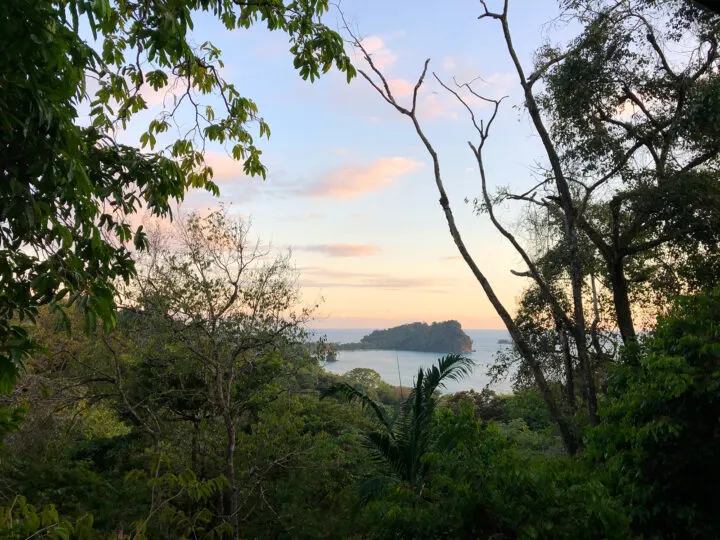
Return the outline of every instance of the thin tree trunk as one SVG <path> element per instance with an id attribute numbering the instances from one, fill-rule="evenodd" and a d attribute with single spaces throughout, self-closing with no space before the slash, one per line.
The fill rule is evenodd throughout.
<path id="1" fill-rule="evenodd" d="M 617 256 L 607 262 L 612 286 L 614 303 L 618 327 L 623 342 L 626 346 L 636 342 L 637 338 L 635 332 L 629 295 L 629 290 L 627 280 L 625 276 L 623 257 Z"/>
<path id="2" fill-rule="evenodd" d="M 239 523 L 236 480 L 234 457 L 236 445 L 236 425 L 233 417 L 232 404 L 232 397 L 229 384 L 226 393 L 225 388 L 225 381 L 222 371 L 218 368 L 216 374 L 216 387 L 218 402 L 220 408 L 226 431 L 226 442 L 224 455 L 225 465 L 225 475 L 229 485 L 228 489 L 224 492 L 223 499 L 224 513 L 230 519 L 233 530 L 233 539 L 239 539 Z"/>
<path id="3" fill-rule="evenodd" d="M 571 212 L 569 216 L 566 212 L 566 231 L 568 236 L 570 252 L 570 269 L 575 323 L 574 334 L 581 374 L 583 380 L 584 392 L 588 410 L 590 424 L 594 426 L 599 424 L 597 397 L 594 375 L 589 356 L 586 338 L 586 323 L 583 304 L 582 293 L 583 280 L 581 255 L 578 245 L 577 231 L 574 222 L 574 209 L 570 207 L 564 211 Z"/>
<path id="4" fill-rule="evenodd" d="M 225 474 L 229 483 L 229 487 L 225 495 L 225 507 L 224 511 L 231 521 L 233 529 L 233 539 L 239 539 L 239 527 L 237 494 L 234 458 L 236 443 L 236 429 L 234 421 L 230 415 L 226 413 L 225 418 L 225 423 L 227 438 L 225 453 Z"/>
<path id="5" fill-rule="evenodd" d="M 591 425 L 597 425 L 599 421 L 597 410 L 597 399 L 593 374 L 589 364 L 588 352 L 586 340 L 586 326 L 583 308 L 582 292 L 583 274 L 576 224 L 576 213 L 569 185 L 564 174 L 560 157 L 545 126 L 536 100 L 532 91 L 532 85 L 527 79 L 514 47 L 507 19 L 508 2 L 505 0 L 502 13 L 498 14 L 487 13 L 480 18 L 487 16 L 500 20 L 508 51 L 515 67 L 524 93 L 526 107 L 547 154 L 559 194 L 560 205 L 563 212 L 565 233 L 569 251 L 570 263 L 569 271 L 573 298 L 574 326 L 571 330 L 576 343 L 579 362 L 589 416 Z"/>
<path id="6" fill-rule="evenodd" d="M 607 268 L 613 294 L 613 305 L 616 316 L 616 322 L 620 331 L 623 342 L 626 346 L 637 341 L 629 296 L 629 289 L 624 268 L 624 256 L 619 245 L 619 233 L 616 226 L 619 216 L 619 209 L 616 205 L 613 209 L 613 218 L 614 228 L 612 244 L 607 243 L 601 235 L 585 220 L 581 219 L 579 223 L 585 233 L 596 247 L 603 258 Z"/>
<path id="7" fill-rule="evenodd" d="M 556 327 L 558 334 L 560 337 L 563 354 L 565 375 L 566 381 L 565 387 L 568 404 L 574 413 L 576 409 L 575 389 L 574 376 L 573 361 L 566 329 L 559 322 Z"/>
<path id="8" fill-rule="evenodd" d="M 191 460 L 191 466 L 194 473 L 198 476 L 198 465 L 199 443 L 199 421 L 196 417 L 193 421 L 192 441 L 191 442 L 192 447 Z"/>
<path id="9" fill-rule="evenodd" d="M 437 153 L 423 131 L 415 114 L 418 91 L 422 84 L 427 71 L 429 59 L 425 61 L 423 71 L 415 86 L 410 110 L 398 105 L 393 96 L 387 80 L 375 65 L 371 57 L 363 47 L 358 39 L 355 44 L 361 49 L 368 64 L 381 80 L 382 87 L 377 84 L 363 70 L 358 71 L 387 102 L 397 110 L 411 119 L 416 132 L 432 159 L 434 177 L 440 197 L 439 201 L 445 216 L 453 240 L 460 253 L 508 330 L 521 356 L 530 368 L 547 406 L 551 417 L 557 424 L 568 453 L 573 454 L 579 449 L 580 445 L 571 426 L 560 409 L 546 379 L 539 362 L 509 313 L 498 298 L 489 282 L 467 250 L 456 223 L 449 202 L 441 174 L 439 160 Z"/>
<path id="10" fill-rule="evenodd" d="M 596 280 L 593 272 L 590 276 L 591 280 L 591 289 L 593 301 L 593 321 L 590 328 L 591 339 L 596 355 L 596 364 L 603 362 L 605 355 L 599 340 L 598 332 L 598 328 L 600 321 L 599 305 L 596 284 Z"/>
<path id="11" fill-rule="evenodd" d="M 435 150 L 425 135 L 416 117 L 413 113 L 410 117 L 418 135 L 424 144 L 433 161 L 433 170 L 437 188 L 440 195 L 439 202 L 445 215 L 451 236 L 462 257 L 483 289 L 487 297 L 505 325 L 523 359 L 529 365 L 553 420 L 557 423 L 559 429 L 568 453 L 572 455 L 576 453 L 580 446 L 571 427 L 558 406 L 543 371 L 532 350 L 509 313 L 496 295 L 489 282 L 467 250 L 454 218 L 445 189 L 440 170 L 439 159 Z"/>
<path id="12" fill-rule="evenodd" d="M 458 230 L 441 181 L 438 186 L 441 194 L 440 202 L 448 223 L 451 235 L 459 251 L 483 289 L 487 297 L 504 323 L 524 361 L 528 364 L 539 388 L 553 420 L 557 423 L 565 446 L 569 454 L 573 455 L 577 452 L 580 446 L 570 425 L 559 408 L 541 367 L 529 345 L 524 338 L 520 330 L 496 295 L 490 284 L 478 267 L 466 248 Z M 436 164 L 436 178 L 440 179 L 439 170 Z"/>

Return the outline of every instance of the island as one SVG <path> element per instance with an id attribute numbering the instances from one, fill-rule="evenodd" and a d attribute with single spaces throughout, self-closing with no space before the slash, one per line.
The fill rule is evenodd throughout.
<path id="1" fill-rule="evenodd" d="M 422 352 L 430 352 L 450 354 L 459 354 L 472 352 L 472 339 L 463 331 L 459 322 L 454 320 L 430 323 L 418 322 L 398 326 L 384 330 L 377 330 L 364 337 L 357 343 L 337 344 L 337 350 L 398 350 Z"/>

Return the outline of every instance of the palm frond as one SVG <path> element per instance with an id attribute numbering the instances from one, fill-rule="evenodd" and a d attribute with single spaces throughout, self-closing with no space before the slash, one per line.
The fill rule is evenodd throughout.
<path id="1" fill-rule="evenodd" d="M 368 504 L 372 500 L 382 493 L 386 486 L 394 484 L 398 482 L 397 477 L 385 476 L 375 476 L 363 481 L 359 486 L 359 498 L 362 505 Z"/>
<path id="2" fill-rule="evenodd" d="M 432 366 L 433 375 L 438 374 L 435 376 L 427 378 L 432 380 L 435 384 L 431 391 L 444 386 L 446 380 L 458 381 L 471 373 L 476 364 L 473 360 L 465 356 L 452 354 L 439 358 L 437 362 L 437 366 Z"/>
<path id="3" fill-rule="evenodd" d="M 340 382 L 332 385 L 326 390 L 322 392 L 321 398 L 330 397 L 337 397 L 348 403 L 355 401 L 359 401 L 363 408 L 369 407 L 375 414 L 378 419 L 389 432 L 392 433 L 392 422 L 382 405 L 376 402 L 371 398 L 367 394 L 364 390 L 351 385 L 345 382 Z"/>
<path id="4" fill-rule="evenodd" d="M 458 380 L 471 373 L 475 364 L 473 360 L 460 355 L 448 355 L 438 359 L 437 364 L 425 369 L 420 368 L 409 396 L 403 402 L 392 421 L 388 416 L 384 408 L 373 400 L 361 389 L 345 383 L 333 384 L 322 396 L 335 395 L 347 401 L 360 401 L 364 407 L 370 407 L 383 425 L 384 432 L 373 431 L 366 434 L 367 445 L 372 451 L 373 457 L 387 464 L 391 472 L 399 479 L 410 483 L 413 490 L 420 490 L 429 469 L 424 457 L 433 446 L 433 433 L 432 424 L 437 401 L 435 394 L 436 390 L 443 387 L 447 380 Z"/>
<path id="5" fill-rule="evenodd" d="M 378 460 L 385 462 L 399 478 L 403 478 L 405 474 L 406 464 L 406 460 L 401 448 L 399 447 L 389 433 L 382 433 L 374 431 L 367 434 L 367 445 L 372 451 Z"/>

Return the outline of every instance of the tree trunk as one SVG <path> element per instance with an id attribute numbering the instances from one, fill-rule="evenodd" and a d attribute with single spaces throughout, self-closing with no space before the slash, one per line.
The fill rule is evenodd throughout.
<path id="1" fill-rule="evenodd" d="M 566 329 L 558 322 L 556 326 L 559 337 L 560 336 L 563 355 L 566 383 L 565 388 L 568 404 L 574 413 L 576 408 L 575 391 L 573 361 Z"/>
<path id="2" fill-rule="evenodd" d="M 583 308 L 582 293 L 583 276 L 582 271 L 582 263 L 577 232 L 577 216 L 574 206 L 572 193 L 564 173 L 561 160 L 543 120 L 539 107 L 532 90 L 532 85 L 527 78 L 513 45 L 507 18 L 507 0 L 501 14 L 489 14 L 493 17 L 500 20 L 508 51 L 515 66 L 525 98 L 525 105 L 548 156 L 559 197 L 560 205 L 563 213 L 565 234 L 569 251 L 570 263 L 568 270 L 571 280 L 573 300 L 574 324 L 571 331 L 576 343 L 579 363 L 591 425 L 597 425 L 599 421 L 597 410 L 597 399 L 593 374 L 590 366 L 586 338 L 586 327 Z"/>
<path id="3" fill-rule="evenodd" d="M 229 484 L 229 487 L 225 494 L 224 501 L 224 511 L 231 521 L 233 529 L 233 539 L 239 539 L 239 531 L 238 508 L 234 457 L 236 442 L 236 429 L 234 421 L 230 414 L 226 414 L 224 418 L 227 436 L 227 440 L 225 452 L 225 474 Z"/>
<path id="4" fill-rule="evenodd" d="M 440 170 L 439 160 L 436 152 L 423 132 L 416 117 L 412 114 L 411 118 L 418 134 L 432 158 L 434 174 L 440 198 L 439 202 L 445 215 L 451 236 L 462 257 L 481 286 L 490 302 L 508 330 L 520 354 L 530 367 L 536 382 L 542 394 L 551 417 L 558 425 L 565 447 L 570 455 L 574 454 L 580 449 L 580 444 L 571 426 L 558 406 L 540 365 L 533 352 L 509 313 L 497 296 L 486 277 L 479 268 L 465 245 L 454 218 L 444 186 Z"/>
<path id="5" fill-rule="evenodd" d="M 410 110 L 398 105 L 390 92 L 386 79 L 376 67 L 371 57 L 357 39 L 356 40 L 373 71 L 381 78 L 384 87 L 388 89 L 386 94 L 362 69 L 358 72 L 379 92 L 381 96 L 397 110 L 411 119 L 418 135 L 432 159 L 434 176 L 440 199 L 439 201 L 446 218 L 450 233 L 460 253 L 513 338 L 518 351 L 525 362 L 529 365 L 549 411 L 551 417 L 557 424 L 567 450 L 570 454 L 576 453 L 580 445 L 575 433 L 556 401 L 534 352 L 525 339 L 512 317 L 497 297 L 489 282 L 467 250 L 453 215 L 441 175 L 439 159 L 437 153 L 423 131 L 415 114 L 418 90 L 422 84 L 427 71 L 429 59 L 425 61 L 423 72 L 417 82 L 413 96 L 413 104 Z"/>
<path id="6" fill-rule="evenodd" d="M 453 239 L 460 253 L 484 291 L 488 299 L 505 325 L 513 340 L 518 351 L 525 362 L 529 365 L 549 411 L 551 417 L 558 425 L 565 447 L 570 455 L 574 455 L 581 446 L 571 426 L 560 409 L 540 365 L 533 352 L 509 313 L 496 295 L 489 282 L 467 250 L 456 224 L 440 175 L 437 157 L 431 146 L 425 143 L 434 159 L 436 181 L 441 195 L 440 204 L 443 210 Z"/>
<path id="7" fill-rule="evenodd" d="M 590 361 L 586 338 L 587 330 L 584 312 L 582 294 L 583 277 L 582 270 L 582 264 L 575 224 L 574 209 L 571 205 L 563 205 L 566 234 L 569 246 L 571 286 L 572 290 L 574 314 L 574 322 L 573 335 L 576 345 L 581 375 L 583 383 L 583 391 L 587 405 L 590 423 L 593 427 L 599 423 L 597 400 L 597 394 L 595 385 L 594 374 Z"/>
<path id="8" fill-rule="evenodd" d="M 199 420 L 196 418 L 192 420 L 193 425 L 192 438 L 191 443 L 192 447 L 191 454 L 191 466 L 194 473 L 198 476 L 200 476 L 198 472 L 198 465 L 199 443 Z"/>
<path id="9" fill-rule="evenodd" d="M 624 262 L 621 256 L 615 255 L 613 259 L 607 261 L 613 292 L 613 298 L 617 321 L 618 326 L 624 345 L 629 345 L 636 342 L 637 338 L 635 333 L 627 280 L 624 273 Z"/>

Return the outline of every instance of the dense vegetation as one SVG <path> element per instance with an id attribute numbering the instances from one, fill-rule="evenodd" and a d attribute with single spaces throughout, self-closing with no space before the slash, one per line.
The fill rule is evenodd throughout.
<path id="1" fill-rule="evenodd" d="M 321 0 L 240 2 L 184 1 L 153 3 L 9 0 L 0 4 L 0 394 L 0 538 L 284 538 L 703 539 L 720 537 L 719 493 L 720 411 L 720 18 L 699 4 L 676 0 L 563 0 L 564 15 L 575 22 L 580 33 L 564 47 L 542 47 L 532 73 L 525 72 L 513 45 L 506 3 L 497 13 L 481 2 L 481 17 L 499 25 L 524 95 L 524 107 L 546 153 L 547 167 L 534 190 L 488 192 L 483 152 L 501 102 L 478 95 L 470 84 L 446 88 L 466 106 L 480 141 L 470 145 L 479 165 L 482 193 L 475 205 L 514 247 L 528 269 L 514 272 L 529 283 L 512 317 L 465 246 L 445 191 L 440 159 L 416 114 L 418 81 L 410 109 L 401 104 L 358 40 L 371 71 L 362 73 L 395 110 L 409 119 L 433 162 L 433 175 L 453 241 L 513 337 L 514 346 L 497 355 L 490 374 L 512 378 L 514 393 L 500 396 L 488 390 L 441 395 L 445 382 L 464 376 L 473 363 L 461 355 L 443 355 L 407 388 L 390 387 L 372 370 L 358 368 L 339 378 L 320 369 L 328 344 L 309 342 L 305 329 L 314 307 L 303 305 L 292 260 L 253 240 L 246 223 L 220 211 L 174 220 L 173 229 L 133 230 L 129 219 L 142 205 L 161 217 L 192 187 L 215 188 L 200 149 L 205 140 L 230 141 L 249 173 L 264 174 L 249 126 L 268 132 L 253 103 L 218 75 L 219 51 L 207 43 L 197 49 L 187 37 L 194 10 L 206 10 L 232 29 L 260 23 L 288 34 L 299 75 L 313 79 L 334 66 L 354 76 L 340 36 L 317 21 L 328 5 Z M 218 116 L 204 109 L 195 132 L 158 150 L 156 137 L 167 129 L 169 111 L 149 125 L 140 149 L 114 141 L 115 129 L 145 107 L 142 85 L 162 88 L 176 75 L 198 94 L 220 93 L 228 109 Z M 498 204 L 523 203 L 526 246 L 499 221 Z M 90 77 L 98 80 L 88 127 L 77 116 Z M 481 121 L 472 109 L 481 100 L 491 116 Z M 96 37 L 100 53 L 83 40 L 81 28 Z M 428 332 L 434 327 L 410 325 L 399 333 Z"/>
<path id="2" fill-rule="evenodd" d="M 459 322 L 451 320 L 442 322 L 434 322 L 430 324 L 419 322 L 402 325 L 384 330 L 376 330 L 365 336 L 357 343 L 337 344 L 337 350 L 399 350 L 444 353 L 467 353 L 472 351 L 472 341 L 462 329 Z"/>
<path id="3" fill-rule="evenodd" d="M 469 391 L 439 398 L 435 391 L 447 378 L 462 376 L 470 361 L 451 355 L 417 377 L 413 388 L 392 389 L 370 370 L 358 370 L 337 378 L 319 369 L 318 360 L 288 338 L 252 348 L 252 370 L 245 359 L 237 361 L 238 382 L 230 387 L 235 396 L 234 482 L 230 483 L 224 449 L 229 441 L 213 378 L 207 379 L 181 334 L 193 332 L 191 323 L 174 329 L 158 322 L 165 315 L 147 310 L 122 314 L 114 332 L 69 338 L 50 316 L 42 314 L 33 332 L 49 349 L 33 360 L 11 400 L 29 407 L 21 429 L 6 436 L 1 467 L 6 508 L 0 525 L 3 537 L 24 538 L 38 530 L 73 530 L 78 538 L 104 538 L 120 530 L 127 537 L 161 538 L 231 536 L 235 525 L 239 537 L 494 538 L 712 538 L 720 531 L 716 513 L 718 381 L 720 293 L 710 293 L 684 299 L 659 322 L 657 332 L 642 342 L 641 360 L 619 364 L 609 375 L 607 395 L 600 402 L 605 423 L 586 432 L 587 448 L 575 458 L 567 456 L 540 394 L 532 387 L 507 396 Z"/>

